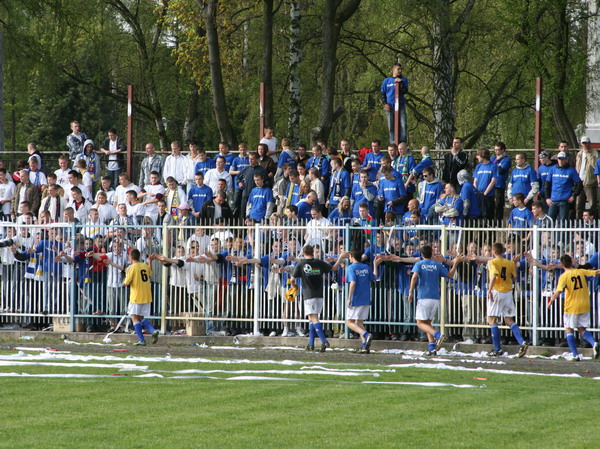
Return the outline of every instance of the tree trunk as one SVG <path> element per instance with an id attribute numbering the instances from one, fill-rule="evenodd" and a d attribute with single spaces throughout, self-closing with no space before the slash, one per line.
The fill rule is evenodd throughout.
<path id="1" fill-rule="evenodd" d="M 333 106 L 335 90 L 335 80 L 338 61 L 336 57 L 338 40 L 341 29 L 343 25 L 357 10 L 362 0 L 349 0 L 341 11 L 337 10 L 342 5 L 342 0 L 326 0 L 324 8 L 322 29 L 323 47 L 322 68 L 323 66 L 323 82 L 321 92 L 321 101 L 319 122 L 319 126 L 312 129 L 312 138 L 313 142 L 319 140 L 328 140 L 334 120 L 344 111 L 340 108 L 334 113 Z"/>
<path id="2" fill-rule="evenodd" d="M 223 78 L 221 67 L 221 61 L 217 27 L 216 26 L 216 7 L 218 0 L 194 0 L 201 10 L 204 17 L 206 31 L 213 97 L 213 106 L 217 125 L 219 129 L 221 140 L 228 143 L 232 149 L 237 146 L 236 137 L 228 115 Z"/>
<path id="3" fill-rule="evenodd" d="M 290 4 L 290 28 L 289 51 L 289 82 L 288 87 L 290 107 L 288 121 L 288 134 L 290 138 L 296 145 L 300 143 L 301 96 L 300 94 L 301 88 L 301 83 L 299 69 L 299 65 L 301 58 L 301 53 L 302 49 L 299 40 L 300 35 L 301 13 L 301 1 L 292 1 Z"/>
<path id="4" fill-rule="evenodd" d="M 434 136 L 435 149 L 445 149 L 450 148 L 455 129 L 454 100 L 454 85 L 452 67 L 453 56 L 452 41 L 452 34 L 450 28 L 450 0 L 434 0 L 431 4 L 431 10 L 433 22 L 432 27 L 433 61 L 433 83 L 434 87 L 433 96 Z"/>
<path id="5" fill-rule="evenodd" d="M 188 102 L 188 106 L 185 120 L 183 129 L 182 138 L 183 142 L 188 142 L 196 139 L 194 136 L 196 131 L 198 122 L 200 117 L 198 108 L 199 98 L 198 87 L 193 81 L 191 84 L 191 90 Z"/>
<path id="6" fill-rule="evenodd" d="M 265 97 L 264 102 L 265 127 L 271 128 L 274 127 L 273 98 L 272 67 L 273 43 L 273 0 L 263 0 L 263 49 L 262 72 L 262 81 L 264 84 L 264 93 Z"/>

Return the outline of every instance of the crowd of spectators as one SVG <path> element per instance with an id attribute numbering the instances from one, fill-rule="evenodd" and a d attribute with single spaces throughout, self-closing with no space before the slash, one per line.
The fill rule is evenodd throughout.
<path id="1" fill-rule="evenodd" d="M 456 137 L 441 163 L 435 163 L 427 146 L 413 154 L 406 143 L 389 144 L 385 150 L 376 138 L 370 147 L 352 151 L 350 141 L 343 139 L 337 148 L 321 140 L 311 147 L 301 144 L 295 148 L 287 137 L 278 142 L 270 128 L 254 150 L 242 142 L 234 153 L 224 141 L 218 144 L 218 153 L 212 157 L 195 142 L 188 142 L 185 155 L 179 142 L 172 142 L 170 152 L 157 150 L 152 142 L 145 145 L 146 155 L 131 178 L 124 170 L 126 145 L 113 128 L 99 148 L 81 130 L 78 122 L 72 122 L 66 150 L 55 171 L 33 143 L 28 146 L 29 160 L 19 161 L 17 171 L 9 174 L 0 160 L 0 216 L 2 239 L 12 238 L 14 244 L 0 251 L 4 279 L 13 279 L 10 289 L 14 295 L 28 270 L 33 271 L 31 279 L 44 280 L 36 307 L 27 309 L 32 313 L 50 314 L 63 312 L 56 299 L 70 275 L 62 266 L 72 264 L 80 293 L 87 301 L 78 311 L 89 316 L 88 331 L 99 323 L 91 315 L 118 317 L 126 305 L 121 279 L 128 249 L 138 247 L 144 261 L 169 267 L 169 312 L 176 315 L 195 312 L 223 318 L 218 322 L 206 321 L 206 330 L 248 331 L 248 323 L 227 322 L 227 318 L 248 318 L 252 316 L 252 265 L 262 266 L 261 289 L 270 300 L 278 297 L 262 313 L 282 320 L 284 336 L 295 330 L 302 335 L 300 305 L 283 301 L 289 275 L 304 245 L 316 246 L 316 256 L 333 262 L 347 245 L 363 249 L 363 259 L 380 268 L 372 319 L 384 322 L 412 323 L 414 312 L 406 300 L 410 268 L 424 243 L 438 244 L 439 231 L 417 231 L 415 225 L 423 224 L 468 227 L 494 226 L 510 229 L 511 252 L 527 273 L 530 264 L 525 256 L 533 248 L 528 229 L 535 225 L 546 228 L 568 225 L 578 219 L 591 224 L 597 215 L 600 162 L 587 137 L 581 138 L 581 148 L 575 153 L 563 141 L 553 156 L 547 149 L 539 154 L 539 169 L 534 169 L 525 152 L 509 157 L 505 143 L 497 141 L 492 152 L 485 148 L 477 149 L 474 160 L 462 147 L 462 140 Z M 475 298 L 459 299 L 480 289 L 485 298 L 485 262 L 493 237 L 471 239 L 450 233 L 446 255 L 437 250 L 436 257 L 449 263 L 462 251 L 471 256 L 460 270 L 454 289 L 459 313 L 467 324 L 477 324 Z M 343 271 L 331 274 L 331 314 L 341 320 Z M 394 328 L 383 325 L 383 334 L 396 334 L 403 339 L 414 338 L 414 328 L 407 325 Z M 156 298 L 154 314 L 160 315 L 162 271 L 156 268 L 153 280 Z M 14 309 L 14 300 L 3 285 L 3 310 Z M 552 259 L 551 250 L 565 252 L 549 243 L 541 248 L 547 262 Z M 47 227 L 50 223 L 75 224 L 75 232 Z M 478 338 L 482 335 L 467 327 L 462 338 Z M 255 224 L 288 227 L 256 231 Z M 163 224 L 173 225 L 166 235 L 162 230 Z M 339 227 L 349 226 L 351 239 Z M 335 325 L 331 331 L 341 335 L 342 329 Z M 596 252 L 585 252 L 588 259 Z"/>

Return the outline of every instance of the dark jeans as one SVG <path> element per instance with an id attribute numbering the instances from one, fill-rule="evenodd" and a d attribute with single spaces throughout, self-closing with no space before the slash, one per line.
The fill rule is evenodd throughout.
<path id="1" fill-rule="evenodd" d="M 572 204 L 565 200 L 563 201 L 554 201 L 552 205 L 548 208 L 548 214 L 554 221 L 558 220 L 561 221 L 569 219 L 569 214 L 571 210 Z"/>
<path id="2" fill-rule="evenodd" d="M 118 170 L 107 170 L 107 174 L 111 179 L 112 185 L 116 188 L 119 184 L 119 176 L 122 172 L 123 171 L 120 167 Z"/>
<path id="3" fill-rule="evenodd" d="M 494 207 L 494 218 L 497 220 L 503 220 L 504 218 L 505 198 L 506 188 L 495 188 Z"/>
<path id="4" fill-rule="evenodd" d="M 407 136 L 407 121 L 406 114 L 405 105 L 401 105 L 399 110 L 400 116 L 400 125 L 399 130 L 400 134 L 399 138 L 399 142 L 406 142 Z M 389 135 L 390 143 L 394 143 L 394 125 L 395 111 L 393 110 L 391 111 L 386 111 L 386 114 L 388 123 Z"/>

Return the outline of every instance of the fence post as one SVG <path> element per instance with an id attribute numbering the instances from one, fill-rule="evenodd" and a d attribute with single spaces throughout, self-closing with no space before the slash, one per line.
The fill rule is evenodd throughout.
<path id="1" fill-rule="evenodd" d="M 75 268 L 75 264 L 69 264 L 69 270 L 71 271 L 70 294 L 70 331 L 75 333 L 76 329 L 75 313 L 76 307 L 76 300 L 77 292 L 76 287 Z M 70 240 L 72 241 L 73 249 L 75 246 L 74 240 L 76 233 L 76 226 L 74 221 L 71 225 L 71 236 Z M 63 239 L 63 245 L 65 243 Z"/>
<path id="2" fill-rule="evenodd" d="M 539 268 L 534 265 L 532 273 L 533 278 L 532 293 L 533 322 L 532 325 L 532 342 L 536 347 L 539 343 L 538 327 L 539 325 L 540 289 L 540 285 Z M 539 260 L 540 256 L 539 251 L 539 227 L 534 224 L 532 233 L 533 245 L 532 251 L 534 259 Z"/>
<path id="3" fill-rule="evenodd" d="M 348 283 L 346 282 L 343 287 L 344 291 L 344 299 L 342 303 L 343 305 L 342 318 L 344 322 L 343 327 L 344 325 L 344 338 L 347 339 L 349 338 L 349 330 L 345 323 L 346 323 L 346 314 L 347 308 L 346 306 L 348 297 L 349 289 Z M 344 248 L 347 253 L 350 249 L 350 226 L 348 221 L 345 226 L 344 239 Z"/>
<path id="4" fill-rule="evenodd" d="M 253 322 L 254 334 L 259 334 L 259 322 L 260 306 L 259 302 L 261 299 L 261 288 L 260 290 L 261 282 L 261 269 L 260 265 L 254 264 L 252 278 L 253 276 L 253 285 L 250 286 L 254 289 Z M 253 258 L 258 259 L 261 257 L 260 251 L 261 247 L 259 223 L 255 224 L 254 233 Z"/>
<path id="5" fill-rule="evenodd" d="M 440 315 L 440 332 L 444 335 L 446 335 L 445 329 L 446 321 L 446 317 L 447 285 L 446 278 L 441 278 Z M 442 225 L 441 234 L 441 249 L 440 249 L 442 256 L 446 254 L 447 248 L 447 229 L 446 225 Z"/>
<path id="6" fill-rule="evenodd" d="M 168 287 L 167 281 L 168 275 L 166 266 L 161 265 L 162 274 L 161 285 L 161 332 L 164 336 L 166 332 L 167 297 Z M 169 257 L 167 241 L 168 237 L 168 229 L 166 223 L 163 223 L 162 228 L 162 253 L 165 257 Z"/>

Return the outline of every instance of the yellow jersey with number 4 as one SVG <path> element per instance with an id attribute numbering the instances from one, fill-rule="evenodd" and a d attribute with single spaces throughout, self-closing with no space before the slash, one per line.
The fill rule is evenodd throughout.
<path id="1" fill-rule="evenodd" d="M 152 296 L 150 278 L 152 275 L 152 270 L 148 265 L 142 262 L 138 262 L 133 264 L 129 267 L 123 284 L 130 286 L 130 302 L 137 304 L 143 304 L 152 302 Z"/>
<path id="2" fill-rule="evenodd" d="M 488 276 L 490 277 L 495 274 L 496 278 L 494 283 L 492 289 L 503 293 L 512 291 L 513 287 L 513 279 L 516 275 L 515 263 L 505 258 L 496 257 L 488 262 L 487 269 L 488 267 Z"/>
<path id="3" fill-rule="evenodd" d="M 596 277 L 596 270 L 576 269 L 567 269 L 559 278 L 556 290 L 561 292 L 566 290 L 566 295 L 564 305 L 564 313 L 569 314 L 578 314 L 585 313 L 590 311 L 590 300 L 588 287 L 586 277 Z"/>

